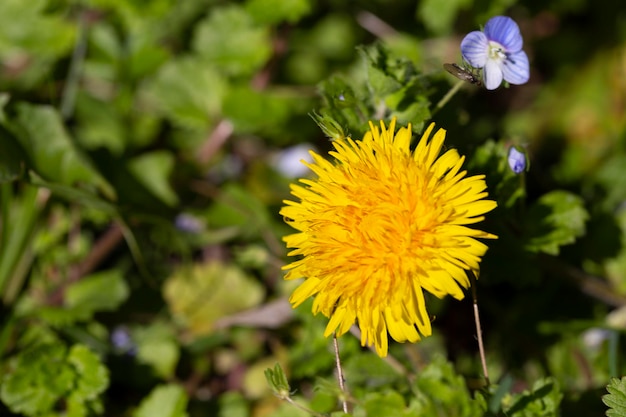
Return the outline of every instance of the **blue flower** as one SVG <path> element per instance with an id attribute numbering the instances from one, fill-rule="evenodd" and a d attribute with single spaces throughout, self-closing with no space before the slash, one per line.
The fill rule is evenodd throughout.
<path id="1" fill-rule="evenodd" d="M 515 174 L 519 174 L 525 170 L 526 166 L 526 158 L 525 154 L 519 151 L 514 147 L 510 147 L 508 155 L 508 164 L 511 169 Z"/>
<path id="2" fill-rule="evenodd" d="M 511 18 L 504 16 L 495 16 L 488 21 L 484 28 L 484 32 L 474 31 L 465 36 L 461 43 L 461 52 L 463 57 L 473 68 L 483 68 L 483 81 L 488 90 L 496 89 L 501 84 L 503 79 L 510 84 L 525 84 L 529 78 L 529 62 L 526 53 L 522 50 L 523 40 L 518 26 Z"/>

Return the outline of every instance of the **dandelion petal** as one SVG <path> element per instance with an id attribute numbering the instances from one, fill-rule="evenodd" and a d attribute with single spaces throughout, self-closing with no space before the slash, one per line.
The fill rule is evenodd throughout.
<path id="1" fill-rule="evenodd" d="M 499 87 L 502 82 L 503 78 L 503 73 L 500 64 L 492 60 L 487 61 L 483 70 L 484 72 L 483 76 L 484 80 L 485 87 L 489 90 L 493 90 Z"/>
<path id="2" fill-rule="evenodd" d="M 485 26 L 484 31 L 485 34 L 488 39 L 499 43 L 509 52 L 517 52 L 521 50 L 523 45 L 523 40 L 518 25 L 511 18 L 504 16 L 497 16 L 490 19 Z"/>
<path id="3" fill-rule="evenodd" d="M 489 48 L 487 36 L 482 32 L 478 31 L 474 31 L 467 34 L 461 43 L 461 52 L 463 57 L 472 67 L 479 68 L 484 67 L 487 61 Z"/>
<path id="4" fill-rule="evenodd" d="M 502 71 L 504 79 L 511 84 L 517 85 L 526 83 L 529 79 L 529 63 L 527 55 L 524 51 L 519 51 L 519 52 L 509 55 L 507 59 L 503 62 Z"/>

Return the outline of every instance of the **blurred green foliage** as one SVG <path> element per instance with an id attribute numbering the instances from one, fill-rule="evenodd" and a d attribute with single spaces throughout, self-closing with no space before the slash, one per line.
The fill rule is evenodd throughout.
<path id="1" fill-rule="evenodd" d="M 340 399 L 346 399 L 353 416 L 489 416 L 626 415 L 624 338 L 626 319 L 626 8 L 611 0 L 541 1 L 422 0 L 418 1 L 206 0 L 2 0 L 0 8 L 0 415 L 51 416 L 113 415 L 142 417 L 343 415 Z M 448 131 L 446 144 L 466 155 L 468 172 L 486 175 L 490 197 L 498 201 L 498 209 L 488 215 L 483 229 L 498 235 L 484 259 L 477 289 L 491 385 L 485 384 L 477 351 L 471 301 L 428 299 L 435 335 L 413 345 L 391 344 L 387 361 L 360 347 L 358 339 L 348 334 L 338 340 L 349 392 L 343 394 L 334 379 L 335 359 L 323 335 L 326 319 L 310 315 L 310 302 L 293 311 L 286 300 L 297 283 L 283 282 L 281 268 L 288 258 L 280 237 L 292 232 L 277 214 L 293 180 L 309 173 L 294 168 L 306 149 L 329 150 L 329 138 L 347 134 L 358 140 L 372 121 L 396 119 L 419 135 L 431 120 Z M 442 69 L 442 63 L 460 63 L 459 40 L 497 14 L 508 14 L 519 23 L 531 63 L 530 83 L 490 92 L 458 81 Z M 507 165 L 511 145 L 527 152 L 528 171 L 516 176 Z"/>

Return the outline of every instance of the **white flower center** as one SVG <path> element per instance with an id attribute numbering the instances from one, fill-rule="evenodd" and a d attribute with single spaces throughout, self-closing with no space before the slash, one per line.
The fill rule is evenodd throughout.
<path id="1" fill-rule="evenodd" d="M 489 41 L 489 59 L 494 60 L 500 62 L 506 60 L 507 56 L 505 49 L 502 45 L 497 42 L 493 41 Z"/>

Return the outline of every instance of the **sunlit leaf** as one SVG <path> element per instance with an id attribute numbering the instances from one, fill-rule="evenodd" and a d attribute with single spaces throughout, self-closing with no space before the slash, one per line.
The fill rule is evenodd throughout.
<path id="1" fill-rule="evenodd" d="M 258 26 L 250 15 L 240 6 L 233 4 L 219 8 L 214 8 L 206 19 L 199 23 L 196 27 L 193 40 L 193 49 L 208 61 L 230 75 L 244 75 L 251 74 L 266 62 L 271 54 L 271 46 L 269 32 L 266 27 Z"/>
<path id="2" fill-rule="evenodd" d="M 282 21 L 286 21 L 290 23 L 294 23 L 310 12 L 312 8 L 311 0 L 292 0 L 288 2 L 280 0 L 248 0 L 246 3 L 246 9 L 251 16 L 260 24 L 274 24 Z"/>
<path id="3" fill-rule="evenodd" d="M 234 313 L 256 306 L 262 300 L 264 292 L 260 284 L 233 265 L 226 265 L 219 262 L 212 262 L 196 265 L 192 268 L 181 268 L 168 278 L 164 286 L 164 296 L 172 313 L 179 324 L 188 330 L 191 334 L 196 336 L 210 333 L 216 320 Z"/>
<path id="4" fill-rule="evenodd" d="M 150 366 L 154 370 L 155 374 L 163 378 L 167 378 L 172 377 L 180 356 L 180 346 L 175 338 L 172 327 L 168 324 L 156 321 L 147 326 L 134 328 L 132 332 L 132 336 L 137 346 L 137 357 L 140 362 Z"/>
<path id="5" fill-rule="evenodd" d="M 86 401 L 95 399 L 108 387 L 109 381 L 108 370 L 101 362 L 97 355 L 84 345 L 73 345 L 66 360 L 74 367 L 78 377 L 75 385 L 72 391 L 73 397 Z"/>
<path id="6" fill-rule="evenodd" d="M 98 397 L 107 387 L 109 382 L 106 368 L 102 364 L 97 356 L 84 345 L 75 345 L 70 349 L 69 354 L 65 346 L 57 343 L 40 345 L 19 354 L 16 360 L 14 369 L 5 374 L 0 390 L 0 398 L 13 412 L 22 413 L 27 416 L 35 416 L 50 415 L 59 401 L 67 399 L 74 403 L 71 407 L 75 417 L 87 417 L 86 410 L 99 403 Z"/>
<path id="7" fill-rule="evenodd" d="M 622 377 L 621 379 L 613 378 L 607 386 L 606 388 L 609 394 L 603 396 L 602 400 L 610 409 L 605 413 L 609 417 L 626 417 L 626 377 Z"/>
<path id="8" fill-rule="evenodd" d="M 139 407 L 132 415 L 134 417 L 184 417 L 188 416 L 186 410 L 188 399 L 184 389 L 181 386 L 173 384 L 156 386 L 147 397 L 143 399 Z"/>

